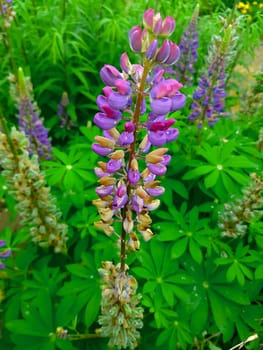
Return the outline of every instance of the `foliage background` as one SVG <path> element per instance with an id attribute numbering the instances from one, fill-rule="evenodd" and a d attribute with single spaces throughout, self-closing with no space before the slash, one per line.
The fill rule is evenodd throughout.
<path id="1" fill-rule="evenodd" d="M 41 162 L 41 166 L 63 213 L 63 219 L 69 227 L 68 255 L 54 255 L 52 251 L 39 249 L 30 242 L 27 228 L 16 224 L 15 200 L 8 194 L 4 177 L 0 175 L 1 218 L 7 211 L 10 221 L 0 229 L 1 238 L 6 239 L 13 252 L 5 271 L 0 271 L 0 348 L 4 350 L 107 349 L 107 340 L 96 337 L 97 321 L 100 304 L 100 279 L 97 270 L 103 260 L 118 260 L 118 254 L 113 241 L 94 228 L 93 222 L 97 220 L 97 212 L 91 202 L 95 197 L 96 178 L 93 171 L 98 158 L 89 148 L 99 130 L 91 124 L 96 110 L 96 98 L 102 87 L 98 72 L 105 63 L 119 67 L 120 54 L 129 50 L 127 35 L 130 28 L 140 22 L 142 14 L 147 7 L 176 18 L 177 26 L 173 39 L 178 42 L 190 19 L 196 1 L 161 1 L 25 0 L 12 3 L 16 15 L 9 28 L 1 25 L 2 39 L 0 43 L 0 100 L 1 112 L 10 126 L 17 124 L 17 110 L 10 89 L 9 74 L 15 74 L 20 65 L 31 79 L 34 87 L 34 95 L 52 139 L 53 157 L 51 161 Z M 263 232 L 262 208 L 251 208 L 257 214 L 248 222 L 240 222 L 247 227 L 245 236 L 231 237 L 223 236 L 218 223 L 225 220 L 224 205 L 244 196 L 243 190 L 251 183 L 250 173 L 257 173 L 262 180 L 262 106 L 247 95 L 240 95 L 239 83 L 240 73 L 233 69 L 238 65 L 251 64 L 255 48 L 259 46 L 262 35 L 262 13 L 258 12 L 254 17 L 243 16 L 239 30 L 239 40 L 229 75 L 227 109 L 229 117 L 220 120 L 213 129 L 203 128 L 197 144 L 198 130 L 187 122 L 193 92 L 199 78 L 205 69 L 205 62 L 212 36 L 222 28 L 218 15 L 227 16 L 232 10 L 236 17 L 241 14 L 235 9 L 236 2 L 200 1 L 199 35 L 200 43 L 194 86 L 184 90 L 189 99 L 183 111 L 174 113 L 180 133 L 178 141 L 169 147 L 173 158 L 165 182 L 166 191 L 162 198 L 162 205 L 154 214 L 155 238 L 149 243 L 142 244 L 141 250 L 130 255 L 128 259 L 131 271 L 138 279 L 145 313 L 140 349 L 152 348 L 157 349 L 227 349 L 257 333 L 258 339 L 246 345 L 247 350 L 259 348 L 262 343 Z M 57 109 L 64 90 L 69 94 L 68 113 L 75 126 L 68 130 L 60 127 Z M 262 92 L 262 72 L 258 71 L 257 80 L 246 85 L 253 98 Z M 67 329 L 71 339 L 59 339 L 56 335 L 57 327 Z M 131 61 L 135 62 L 136 56 L 130 55 Z"/>

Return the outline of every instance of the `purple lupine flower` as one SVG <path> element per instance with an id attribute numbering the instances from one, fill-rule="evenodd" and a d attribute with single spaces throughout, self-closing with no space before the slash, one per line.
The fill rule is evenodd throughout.
<path id="1" fill-rule="evenodd" d="M 227 115 L 224 111 L 226 93 L 225 92 L 225 79 L 226 81 L 225 71 L 224 58 L 220 57 L 216 57 L 215 59 L 209 67 L 208 72 L 201 77 L 199 84 L 196 91 L 193 95 L 193 100 L 191 113 L 188 118 L 188 119 L 192 121 L 196 121 L 198 128 L 202 128 L 203 125 L 206 121 L 209 126 L 212 126 L 218 121 L 219 117 Z"/>
<path id="2" fill-rule="evenodd" d="M 11 250 L 9 249 L 4 248 L 6 247 L 6 241 L 4 240 L 0 240 L 0 269 L 5 269 L 5 265 L 3 261 L 2 260 L 2 259 L 6 259 L 7 258 L 11 255 Z M 5 249 L 2 249 L 3 248 Z"/>
<path id="3" fill-rule="evenodd" d="M 193 13 L 192 17 L 188 26 L 184 32 L 183 32 L 179 46 L 181 54 L 179 59 L 176 64 L 175 69 L 176 67 L 176 76 L 178 80 L 187 86 L 191 86 L 192 84 L 194 74 L 195 70 L 194 69 L 194 65 L 198 57 L 197 50 L 199 45 L 198 38 L 197 23 L 199 12 L 199 5 L 197 5 Z"/>
<path id="4" fill-rule="evenodd" d="M 19 129 L 25 133 L 29 139 L 29 152 L 33 154 L 37 154 L 41 158 L 50 159 L 51 148 L 51 144 L 48 135 L 48 131 L 43 124 L 42 120 L 40 119 L 36 104 L 31 97 L 26 82 L 22 68 L 19 68 L 18 73 L 18 81 L 19 89 L 18 106 L 19 112 L 18 117 L 18 121 Z"/>
<path id="5" fill-rule="evenodd" d="M 96 137 L 91 149 L 96 153 L 107 158 L 106 162 L 99 162 L 95 170 L 100 186 L 95 190 L 99 198 L 93 202 L 99 209 L 101 221 L 96 223 L 97 227 L 104 230 L 107 235 L 115 232 L 115 221 L 121 221 L 123 232 L 129 234 L 131 239 L 135 237 L 135 229 L 147 241 L 154 235 L 150 229 L 151 221 L 147 212 L 157 208 L 160 202 L 157 198 L 165 192 L 157 177 L 165 175 L 171 156 L 167 154 L 168 148 L 162 148 L 165 144 L 174 140 L 178 137 L 179 131 L 174 126 L 176 120 L 167 116 L 170 113 L 182 108 L 185 103 L 185 95 L 180 92 L 182 84 L 175 79 L 167 77 L 167 67 L 173 65 L 180 55 L 180 48 L 168 39 L 175 28 L 175 20 L 171 17 L 161 18 L 160 14 L 149 8 L 144 14 L 143 19 L 144 27 L 136 26 L 129 31 L 129 41 L 131 49 L 142 56 L 143 65 L 131 63 L 127 53 L 123 53 L 120 58 L 121 71 L 111 65 L 104 65 L 100 73 L 101 79 L 106 85 L 103 89 L 103 94 L 99 95 L 96 101 L 100 111 L 95 114 L 94 123 L 103 131 L 103 137 Z M 218 91 L 215 96 L 219 96 Z"/>

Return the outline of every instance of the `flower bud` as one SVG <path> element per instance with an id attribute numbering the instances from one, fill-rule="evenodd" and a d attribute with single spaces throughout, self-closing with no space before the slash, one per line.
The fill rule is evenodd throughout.
<path id="1" fill-rule="evenodd" d="M 142 48 L 142 29 L 138 26 L 136 26 L 132 28 L 129 33 L 129 41 L 131 49 L 136 52 L 141 52 Z"/>

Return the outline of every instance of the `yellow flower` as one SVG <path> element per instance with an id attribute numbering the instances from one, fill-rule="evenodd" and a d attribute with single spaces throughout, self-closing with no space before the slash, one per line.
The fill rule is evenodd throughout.
<path id="1" fill-rule="evenodd" d="M 263 8 L 263 3 L 260 3 L 259 6 L 259 8 Z"/>
<path id="2" fill-rule="evenodd" d="M 242 9 L 241 12 L 241 13 L 246 14 L 247 12 L 247 10 L 246 9 Z"/>
<path id="3" fill-rule="evenodd" d="M 240 9 L 244 7 L 244 3 L 243 2 L 239 2 L 241 3 L 238 3 L 237 8 Z"/>
<path id="4" fill-rule="evenodd" d="M 252 1 L 254 2 L 251 4 L 256 5 L 258 4 L 257 1 Z"/>

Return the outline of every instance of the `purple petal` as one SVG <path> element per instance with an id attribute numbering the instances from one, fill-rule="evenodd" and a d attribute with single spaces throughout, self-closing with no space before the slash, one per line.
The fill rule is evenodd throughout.
<path id="1" fill-rule="evenodd" d="M 163 63 L 167 64 L 172 65 L 177 61 L 178 61 L 178 60 L 180 56 L 180 48 L 174 43 L 170 43 L 170 52 L 169 56 L 165 62 Z"/>
<path id="2" fill-rule="evenodd" d="M 106 186 L 102 186 L 104 185 L 97 187 L 96 190 L 95 190 L 98 196 L 103 197 L 107 196 L 111 194 L 112 194 L 112 193 L 114 189 L 114 185 Z"/>
<path id="3" fill-rule="evenodd" d="M 178 137 L 179 133 L 178 129 L 174 128 L 171 128 L 167 130 L 166 133 L 167 142 L 169 142 L 173 141 Z"/>
<path id="4" fill-rule="evenodd" d="M 93 152 L 94 152 L 99 155 L 104 156 L 109 155 L 107 154 L 111 153 L 112 149 L 110 148 L 103 147 L 99 144 L 94 144 L 96 143 L 92 144 L 92 148 Z"/>
<path id="5" fill-rule="evenodd" d="M 135 212 L 140 213 L 143 209 L 144 202 L 142 198 L 136 195 L 133 195 L 132 198 L 132 202 L 131 200 L 132 207 Z"/>
<path id="6" fill-rule="evenodd" d="M 160 146 L 164 145 L 167 141 L 166 131 L 159 131 L 155 132 L 151 131 L 148 133 L 148 138 L 151 144 L 153 144 L 155 146 Z"/>
<path id="7" fill-rule="evenodd" d="M 161 176 L 165 175 L 165 174 L 167 170 L 166 166 L 160 163 L 155 164 L 149 163 L 148 162 L 147 166 L 150 172 L 158 176 Z"/>
<path id="8" fill-rule="evenodd" d="M 154 34 L 158 35 L 159 34 L 161 33 L 162 27 L 162 19 L 160 16 L 158 19 L 154 24 L 153 30 Z"/>
<path id="9" fill-rule="evenodd" d="M 116 160 L 114 159 L 112 159 L 107 163 L 106 168 L 107 172 L 111 174 L 116 172 L 122 167 L 123 163 L 123 159 L 121 158 Z"/>
<path id="10" fill-rule="evenodd" d="M 115 196 L 112 203 L 112 209 L 119 209 L 124 207 L 128 201 L 128 195 L 126 194 L 122 197 Z"/>
<path id="11" fill-rule="evenodd" d="M 179 92 L 177 92 L 173 97 L 172 95 L 171 102 L 172 100 L 171 106 L 171 110 L 169 111 L 175 111 L 184 107 L 186 99 L 185 95 Z"/>
<path id="12" fill-rule="evenodd" d="M 141 52 L 142 46 L 142 30 L 139 26 L 135 26 L 130 30 L 128 35 L 129 37 L 129 41 L 131 49 L 136 52 Z"/>
<path id="13" fill-rule="evenodd" d="M 170 16 L 167 16 L 164 20 L 162 26 L 161 34 L 163 35 L 167 35 L 168 37 L 168 35 L 172 34 L 175 29 L 175 25 L 176 26 L 174 18 Z"/>
<path id="14" fill-rule="evenodd" d="M 113 108 L 118 110 L 123 109 L 124 109 L 128 106 L 129 102 L 129 96 L 118 94 L 120 93 L 115 92 L 111 94 L 108 99 L 109 105 Z"/>
<path id="15" fill-rule="evenodd" d="M 149 60 L 153 59 L 156 53 L 158 46 L 158 40 L 156 39 L 154 39 L 150 44 L 147 49 L 146 52 L 146 58 Z"/>
<path id="16" fill-rule="evenodd" d="M 132 185 L 136 185 L 140 179 L 140 172 L 137 170 L 134 171 L 133 169 L 129 169 L 128 173 L 128 177 L 129 181 Z"/>
<path id="17" fill-rule="evenodd" d="M 162 195 L 165 191 L 165 188 L 160 186 L 158 186 L 154 188 L 145 188 L 146 192 L 151 196 L 154 197 Z"/>
<path id="18" fill-rule="evenodd" d="M 167 97 L 162 97 L 164 98 L 156 99 L 152 99 L 150 103 L 151 108 L 152 112 L 156 115 L 163 115 L 169 113 L 172 107 L 172 101 L 171 99 Z"/>
<path id="19" fill-rule="evenodd" d="M 165 165 L 165 166 L 169 164 L 171 160 L 172 157 L 170 156 L 172 155 L 166 154 L 164 155 L 163 156 L 163 161 L 161 161 L 161 164 Z"/>
<path id="20" fill-rule="evenodd" d="M 102 113 L 96 113 L 96 115 L 94 117 L 94 123 L 100 128 L 104 130 L 108 130 L 112 128 L 114 128 L 117 123 L 117 121 L 108 117 L 107 116 L 106 114 Z"/>
<path id="21" fill-rule="evenodd" d="M 11 254 L 11 250 L 7 250 L 5 251 L 0 253 L 0 258 L 6 258 L 10 256 Z"/>
<path id="22" fill-rule="evenodd" d="M 119 142 L 118 140 L 120 146 L 123 146 L 128 145 L 134 142 L 134 134 L 131 132 L 122 132 L 120 135 L 119 140 Z"/>
<path id="23" fill-rule="evenodd" d="M 104 65 L 100 72 L 100 76 L 102 80 L 106 85 L 110 86 L 114 86 L 116 79 L 120 79 L 122 78 L 120 73 L 114 66 L 108 65 Z"/>
<path id="24" fill-rule="evenodd" d="M 164 63 L 168 58 L 170 54 L 170 47 L 168 39 L 167 41 L 166 39 L 163 43 L 156 56 L 156 61 L 160 63 Z"/>
<path id="25" fill-rule="evenodd" d="M 102 177 L 106 176 L 110 176 L 110 174 L 105 172 L 103 172 L 103 170 L 101 168 L 97 167 L 95 167 L 94 171 L 97 177 L 101 178 Z"/>
<path id="26" fill-rule="evenodd" d="M 0 240 L 0 248 L 6 246 L 6 240 Z"/>
<path id="27" fill-rule="evenodd" d="M 120 65 L 122 70 L 127 74 L 129 74 L 131 68 L 131 64 L 128 57 L 127 53 L 123 53 L 120 58 Z"/>

